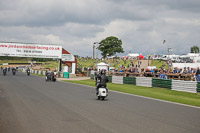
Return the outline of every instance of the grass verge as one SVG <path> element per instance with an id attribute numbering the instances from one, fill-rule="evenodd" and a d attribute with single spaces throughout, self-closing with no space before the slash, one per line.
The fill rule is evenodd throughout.
<path id="1" fill-rule="evenodd" d="M 163 100 L 168 101 L 185 104 L 189 105 L 196 106 L 200 107 L 200 95 L 199 93 L 195 94 L 192 93 L 182 92 L 170 90 L 165 89 L 161 88 L 156 88 L 142 87 L 133 85 L 123 84 L 116 84 L 108 83 L 107 85 L 109 89 L 109 90 L 113 90 L 126 93 L 138 95 L 152 98 L 159 99 Z M 82 80 L 78 81 L 66 80 L 66 82 L 76 83 L 78 84 L 82 84 L 90 86 L 94 86 L 95 88 L 95 82 L 92 80 Z"/>
<path id="2" fill-rule="evenodd" d="M 45 77 L 45 75 L 32 73 L 29 75 L 41 76 L 41 77 Z"/>

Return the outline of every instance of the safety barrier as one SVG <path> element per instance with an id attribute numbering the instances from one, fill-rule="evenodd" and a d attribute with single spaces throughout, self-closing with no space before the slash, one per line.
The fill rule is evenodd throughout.
<path id="1" fill-rule="evenodd" d="M 130 84 L 138 86 L 153 87 L 166 88 L 171 90 L 182 91 L 186 92 L 195 93 L 200 92 L 200 82 L 192 81 L 173 80 L 169 79 L 150 78 L 148 77 L 131 77 L 113 76 L 107 76 L 109 82 L 120 84 Z"/>
<path id="2" fill-rule="evenodd" d="M 90 74 L 90 79 L 94 79 L 95 81 L 95 77 L 94 74 Z"/>
<path id="3" fill-rule="evenodd" d="M 42 71 L 42 75 L 46 75 L 46 71 Z"/>
<path id="4" fill-rule="evenodd" d="M 197 82 L 197 92 L 200 92 L 200 82 Z"/>
<path id="5" fill-rule="evenodd" d="M 41 75 L 41 71 L 38 71 L 38 74 Z"/>
<path id="6" fill-rule="evenodd" d="M 170 79 L 165 79 L 153 78 L 152 81 L 152 87 L 157 87 L 171 89 L 172 84 L 172 80 Z"/>
<path id="7" fill-rule="evenodd" d="M 195 93 L 197 93 L 197 82 L 195 81 L 186 81 L 176 80 L 172 80 L 172 90 L 181 91 Z"/>
<path id="8" fill-rule="evenodd" d="M 123 76 L 112 76 L 112 83 L 123 84 Z"/>
<path id="9" fill-rule="evenodd" d="M 36 70 L 33 72 L 36 74 L 39 72 Z"/>
<path id="10" fill-rule="evenodd" d="M 112 84 L 112 76 L 107 76 L 108 80 L 108 82 L 111 82 Z"/>
<path id="11" fill-rule="evenodd" d="M 152 78 L 144 77 L 136 77 L 136 85 L 139 86 L 152 87 Z"/>
<path id="12" fill-rule="evenodd" d="M 131 84 L 136 85 L 136 77 L 123 77 L 123 84 Z"/>

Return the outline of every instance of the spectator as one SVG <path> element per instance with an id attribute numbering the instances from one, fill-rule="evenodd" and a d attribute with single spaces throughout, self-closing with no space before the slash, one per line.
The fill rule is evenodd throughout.
<path id="1" fill-rule="evenodd" d="M 175 67 L 173 71 L 174 75 L 175 74 L 179 72 L 177 67 Z"/>
<path id="2" fill-rule="evenodd" d="M 139 73 L 138 69 L 135 69 L 135 72 L 138 73 Z"/>
<path id="3" fill-rule="evenodd" d="M 185 66 L 184 69 L 182 73 L 185 74 L 187 74 L 187 71 Z"/>
<path id="4" fill-rule="evenodd" d="M 193 74 L 197 73 L 196 72 L 194 68 L 191 68 L 191 73 Z"/>
<path id="5" fill-rule="evenodd" d="M 199 67 L 197 67 L 196 75 L 196 79 L 199 83 L 200 81 L 200 71 Z"/>
<path id="6" fill-rule="evenodd" d="M 187 67 L 187 73 L 190 74 L 191 74 L 191 70 L 190 67 Z"/>
<path id="7" fill-rule="evenodd" d="M 181 70 L 180 68 L 178 73 L 183 73 L 182 68 Z"/>
<path id="8" fill-rule="evenodd" d="M 158 76 L 158 77 L 162 79 L 166 79 L 166 74 L 162 71 L 161 71 Z"/>

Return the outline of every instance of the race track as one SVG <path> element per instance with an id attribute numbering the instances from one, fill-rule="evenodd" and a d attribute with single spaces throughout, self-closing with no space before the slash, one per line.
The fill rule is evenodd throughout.
<path id="1" fill-rule="evenodd" d="M 109 95 L 107 100 L 103 101 L 96 100 L 95 91 L 94 87 L 90 87 L 86 86 L 62 82 L 45 82 L 44 77 L 32 76 L 28 76 L 24 73 L 18 73 L 14 76 L 9 73 L 5 76 L 3 76 L 1 71 L 0 78 L 0 133 L 200 133 L 200 108 L 195 108 L 149 99 L 109 91 Z"/>

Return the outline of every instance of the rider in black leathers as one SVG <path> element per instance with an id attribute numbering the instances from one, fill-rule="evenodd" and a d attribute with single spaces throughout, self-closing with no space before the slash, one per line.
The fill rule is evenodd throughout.
<path id="1" fill-rule="evenodd" d="M 108 93 L 108 89 L 106 87 L 107 87 L 106 82 L 107 84 L 108 80 L 106 76 L 106 72 L 104 69 L 99 73 L 101 74 L 97 74 L 95 78 L 96 84 L 96 94 L 98 94 L 98 89 L 101 87 L 105 87 L 107 91 Z M 99 79 L 99 83 L 98 81 Z"/>
<path id="2" fill-rule="evenodd" d="M 8 68 L 3 68 L 3 74 L 6 75 L 7 69 Z"/>
<path id="3" fill-rule="evenodd" d="M 16 68 L 13 67 L 12 70 L 13 76 L 15 72 L 16 75 L 16 70 L 17 72 Z"/>

